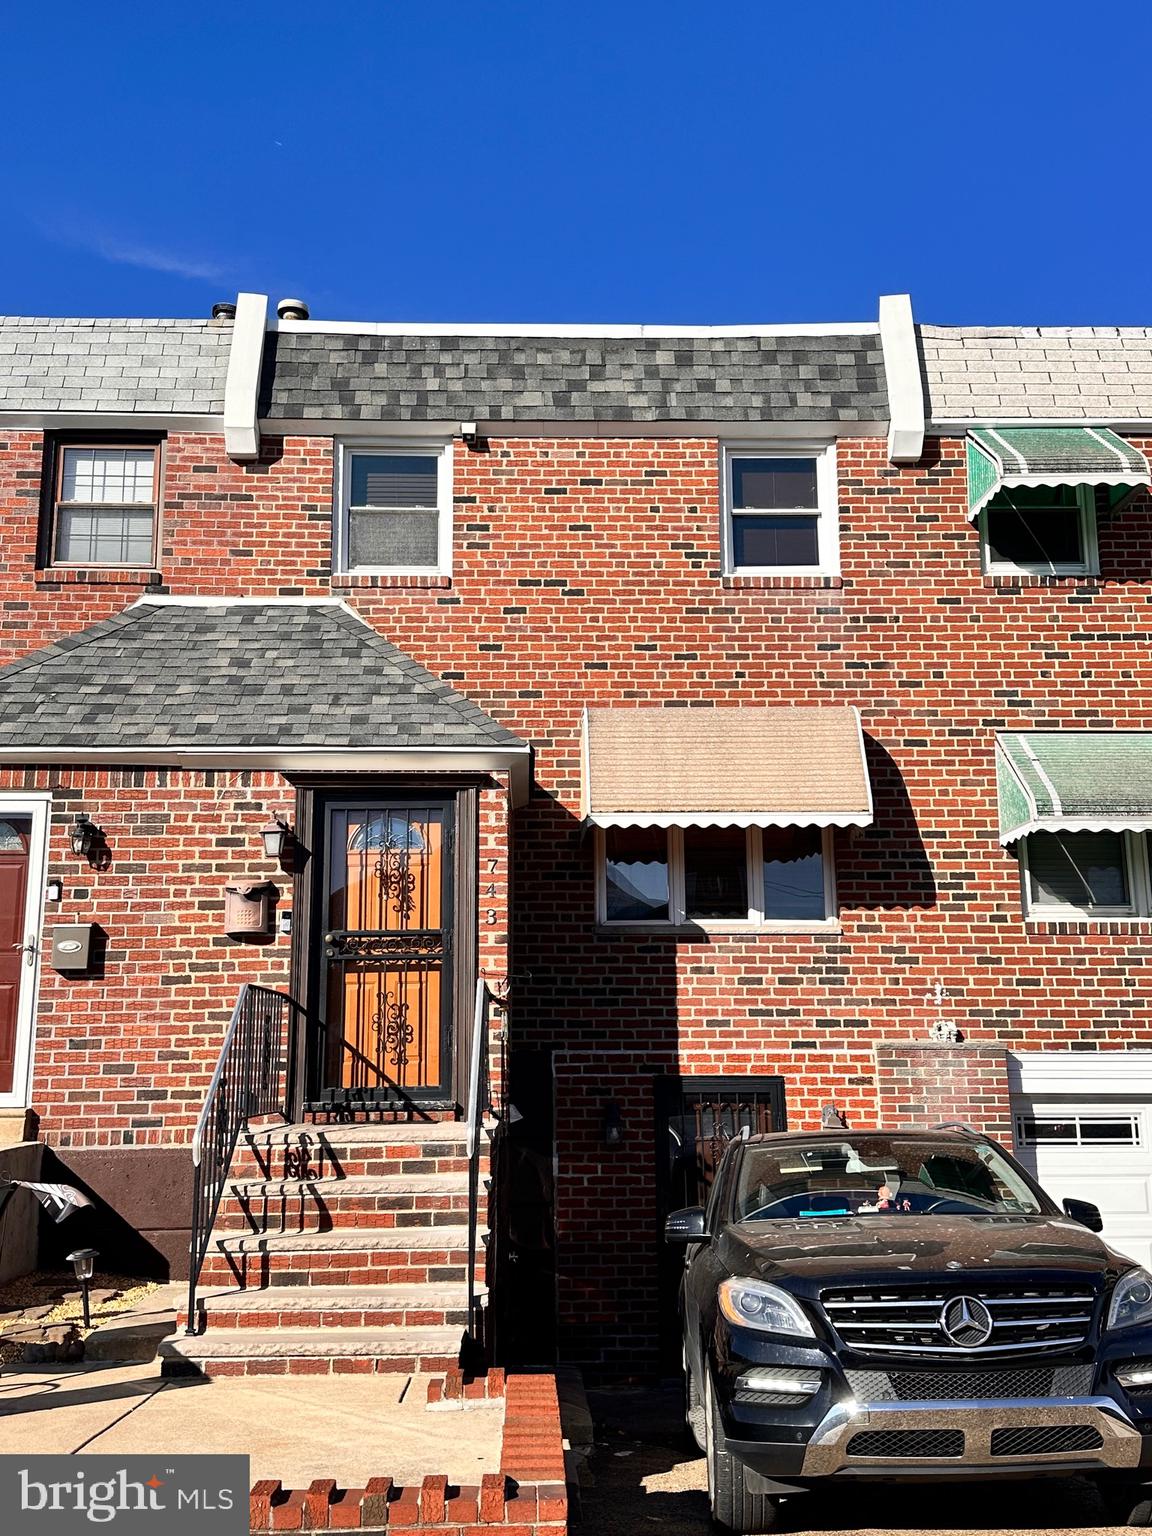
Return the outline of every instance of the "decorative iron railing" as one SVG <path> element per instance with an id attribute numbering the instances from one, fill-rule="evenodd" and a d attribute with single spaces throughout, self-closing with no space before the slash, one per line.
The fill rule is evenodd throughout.
<path id="1" fill-rule="evenodd" d="M 466 1111 L 468 1170 L 468 1225 L 467 1308 L 468 1330 L 473 1341 L 480 1343 L 483 1339 L 483 1320 L 476 1287 L 477 1234 L 480 1198 L 480 1159 L 485 1119 L 492 1108 L 491 1083 L 489 1064 L 489 1028 L 491 1003 L 496 999 L 482 978 L 477 982 L 469 1060 L 469 1075 Z"/>
<path id="2" fill-rule="evenodd" d="M 252 1118 L 286 1112 L 285 1075 L 288 1023 L 293 1003 L 287 995 L 261 986 L 247 983 L 241 988 L 192 1140 L 193 1186 L 187 1333 L 197 1332 L 196 1290 L 239 1135 Z"/>

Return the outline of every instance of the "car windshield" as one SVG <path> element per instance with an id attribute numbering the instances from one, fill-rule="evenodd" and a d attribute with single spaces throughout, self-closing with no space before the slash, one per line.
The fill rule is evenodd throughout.
<path id="1" fill-rule="evenodd" d="M 1029 1216 L 1044 1214 L 1045 1207 L 999 1150 L 988 1143 L 850 1134 L 814 1142 L 748 1144 L 741 1158 L 735 1205 L 736 1221 L 761 1221 L 786 1219 L 982 1215 L 990 1213 Z"/>

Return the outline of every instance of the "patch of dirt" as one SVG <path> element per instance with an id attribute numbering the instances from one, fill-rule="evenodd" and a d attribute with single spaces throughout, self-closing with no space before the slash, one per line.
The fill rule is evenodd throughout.
<path id="1" fill-rule="evenodd" d="M 59 1339 L 65 1332 L 81 1340 L 88 1333 L 82 1324 L 83 1309 L 79 1282 L 69 1272 L 35 1272 L 0 1286 L 0 1365 L 20 1362 L 26 1343 Z M 93 1328 L 135 1308 L 148 1296 L 160 1288 L 159 1282 L 142 1280 L 135 1276 L 111 1275 L 97 1272 L 90 1288 L 90 1305 Z"/>

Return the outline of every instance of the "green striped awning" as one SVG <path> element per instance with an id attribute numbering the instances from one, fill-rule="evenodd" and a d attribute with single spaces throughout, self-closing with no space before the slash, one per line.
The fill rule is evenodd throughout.
<path id="1" fill-rule="evenodd" d="M 997 741 L 997 772 L 1001 844 L 1007 844 L 1037 831 L 1099 831 L 1152 830 L 1152 731 L 1069 730 L 998 734 Z"/>
<path id="2" fill-rule="evenodd" d="M 1107 427 L 1038 427 L 1023 425 L 971 428 L 967 439 L 968 515 L 972 521 L 997 491 L 1018 486 L 1101 485 L 1120 488 L 1112 499 L 1117 501 L 1131 486 L 1152 484 L 1152 472 L 1144 455 Z"/>

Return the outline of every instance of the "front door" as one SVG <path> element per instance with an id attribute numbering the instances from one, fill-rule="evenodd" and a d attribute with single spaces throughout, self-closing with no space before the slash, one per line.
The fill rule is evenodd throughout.
<path id="1" fill-rule="evenodd" d="M 359 798 L 326 796 L 320 808 L 323 827 L 322 889 L 318 917 L 322 960 L 319 1003 L 321 1029 L 313 1059 L 310 1107 L 350 1110 L 451 1107 L 452 1073 L 453 803 L 439 798 Z"/>
<path id="2" fill-rule="evenodd" d="M 43 889 L 44 850 L 48 802 L 0 798 L 0 1105 L 23 1107 L 27 1102 Z"/>

